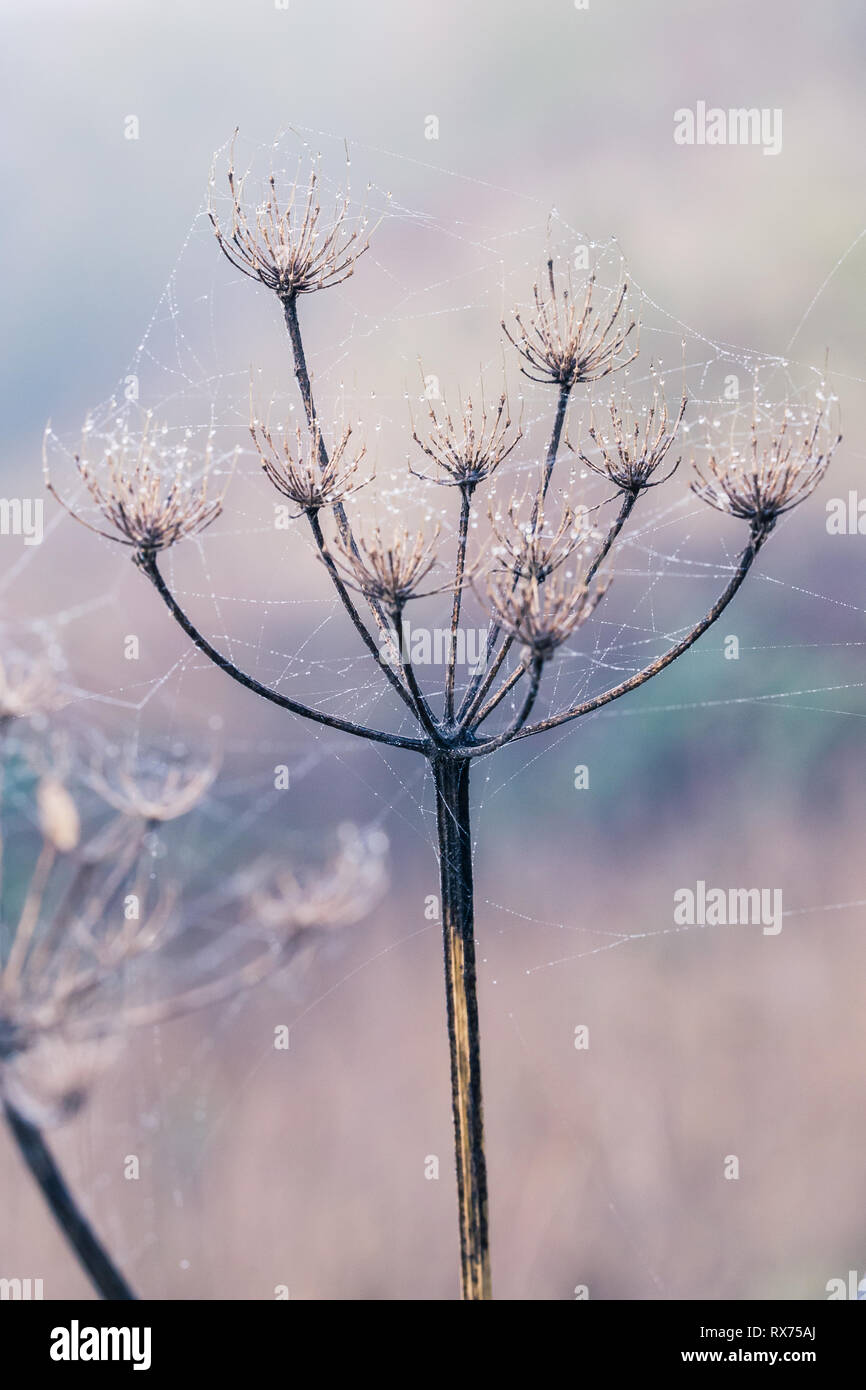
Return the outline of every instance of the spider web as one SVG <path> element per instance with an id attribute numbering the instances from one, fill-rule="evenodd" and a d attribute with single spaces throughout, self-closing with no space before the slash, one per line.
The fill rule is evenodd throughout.
<path id="1" fill-rule="evenodd" d="M 493 507 L 535 487 L 553 415 L 552 390 L 525 381 L 497 326 L 517 303 L 525 306 L 548 253 L 578 276 L 588 253 L 604 289 L 615 290 L 626 262 L 616 241 L 596 242 L 564 217 L 520 194 L 361 145 L 351 151 L 350 181 L 378 225 L 369 250 L 346 285 L 301 301 L 301 319 L 317 405 L 328 438 L 350 421 L 366 443 L 375 479 L 350 505 L 350 514 L 440 526 L 446 555 L 456 533 L 455 493 L 409 476 L 412 425 L 422 431 L 431 399 L 456 408 L 459 392 L 496 397 L 504 381 L 524 438 L 497 478 Z M 210 440 L 216 480 L 228 483 L 224 513 L 205 535 L 168 552 L 163 570 L 178 600 L 214 644 L 254 676 L 325 711 L 407 735 L 417 732 L 347 623 L 300 520 L 278 530 L 273 493 L 249 438 L 250 403 L 283 425 L 303 421 L 278 303 L 265 289 L 251 286 L 218 254 L 204 199 L 150 320 L 105 400 L 90 409 L 83 448 L 90 458 L 148 421 L 167 446 L 188 445 L 191 464 Z M 97 642 L 94 665 L 68 655 L 93 651 L 96 628 L 114 643 L 144 622 L 151 595 L 118 547 L 82 535 L 56 507 L 47 509 L 47 546 L 26 550 L 4 578 L 8 612 L 34 565 L 52 565 L 68 549 L 82 564 L 81 589 L 47 615 L 13 624 L 15 640 L 37 639 L 66 670 L 67 690 L 83 721 L 97 714 L 122 739 L 147 745 L 156 731 L 181 745 L 209 745 L 220 728 L 225 770 L 203 806 L 209 833 L 190 850 L 191 913 L 204 911 L 222 865 L 255 842 L 304 850 L 303 789 L 325 779 L 340 807 L 343 788 L 398 849 L 393 876 L 413 844 L 430 855 L 424 895 L 435 894 L 435 815 L 424 760 L 309 725 L 217 693 L 222 677 L 163 619 L 159 656 L 116 672 Z M 643 498 L 615 553 L 612 589 L 590 623 L 562 650 L 545 675 L 543 712 L 555 712 L 641 668 L 689 629 L 726 584 L 745 538 L 743 525 L 711 512 L 686 489 L 687 460 L 706 453 L 708 436 L 745 440 L 753 413 L 763 425 L 821 404 L 835 417 L 837 401 L 825 366 L 790 354 L 822 285 L 786 351 L 774 356 L 711 339 L 669 313 L 629 274 L 631 298 L 641 317 L 640 357 L 593 396 L 603 406 L 610 385 L 625 386 L 639 405 L 660 381 L 674 411 L 683 388 L 690 399 L 679 443 L 685 459 L 674 480 Z M 477 764 L 473 776 L 482 990 L 519 1037 L 523 980 L 650 940 L 702 930 L 659 920 L 627 930 L 538 912 L 535 886 L 514 898 L 489 891 L 484 874 L 486 837 L 505 804 L 548 768 L 577 762 L 578 726 L 567 725 Z M 175 1207 L 181 1208 L 205 1154 L 227 1125 L 235 1098 L 266 1064 L 271 1042 L 223 1090 L 218 1079 L 219 1046 L 251 1004 L 239 998 L 192 1039 L 182 1067 L 164 1059 L 162 1028 L 149 1033 L 160 1096 L 139 1081 L 141 1125 L 161 1132 L 178 1095 L 195 1094 L 193 1154 L 176 1157 Z M 861 680 L 758 688 L 753 675 L 717 696 L 698 676 L 684 693 L 655 685 L 590 717 L 593 723 L 625 720 L 619 738 L 662 717 L 676 719 L 684 742 L 710 709 L 789 710 L 862 719 Z M 799 517 L 766 550 L 739 603 L 807 604 L 828 641 L 753 641 L 743 652 L 810 651 L 818 664 L 831 649 L 859 654 L 862 605 L 794 582 L 796 567 L 782 553 L 803 523 Z M 257 178 L 290 182 L 308 156 L 321 152 L 323 202 L 343 191 L 346 168 L 342 139 L 320 132 L 293 130 L 270 145 L 238 147 Z M 338 960 L 322 993 L 288 982 L 293 1039 L 335 992 L 361 988 L 387 957 L 439 928 L 421 917 L 394 939 L 356 953 L 348 970 Z M 74 425 L 50 430 L 47 445 L 52 480 L 73 508 L 95 521 L 73 467 L 80 440 Z M 596 512 L 611 491 L 562 448 L 552 491 Z M 607 1188 L 604 1197 L 645 1273 L 651 1297 L 669 1292 Z M 566 429 L 572 445 L 585 445 L 591 393 L 576 389 Z M 784 921 L 861 908 L 864 900 L 788 905 Z M 125 1255 L 131 1270 L 169 1220 L 150 1193 L 154 1223 Z M 421 601 L 409 611 L 413 626 L 447 627 L 447 603 Z M 722 646 L 715 627 L 682 662 L 695 671 Z M 272 768 L 288 764 L 296 819 L 271 784 Z M 443 670 L 432 663 L 418 674 L 434 705 L 442 693 Z M 487 626 L 477 592 L 468 591 L 462 623 Z M 495 942 L 521 931 L 522 951 L 505 957 Z M 469 535 L 476 550 L 487 520 L 482 502 Z M 823 492 L 803 509 L 820 528 Z M 217 180 L 225 165 L 226 148 L 217 153 Z M 517 708 L 506 701 L 498 728 Z"/>

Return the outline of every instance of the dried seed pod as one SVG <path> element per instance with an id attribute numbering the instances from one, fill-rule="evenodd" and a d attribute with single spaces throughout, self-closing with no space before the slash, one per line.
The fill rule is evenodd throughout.
<path id="1" fill-rule="evenodd" d="M 547 527 L 542 503 L 536 498 L 533 504 L 529 520 L 521 519 L 521 513 L 526 499 L 512 499 L 507 508 L 508 528 L 498 522 L 495 513 L 490 512 L 490 526 L 498 542 L 492 552 L 496 567 L 510 572 L 516 579 L 544 581 L 570 558 L 573 552 L 586 543 L 592 532 L 585 519 L 585 513 L 566 506 L 556 527 L 552 529 Z"/>
<path id="2" fill-rule="evenodd" d="M 628 282 L 624 279 L 619 289 L 607 293 L 601 308 L 596 308 L 596 276 L 594 272 L 587 277 L 582 303 L 574 298 L 570 280 L 562 288 L 556 284 L 552 257 L 547 263 L 547 285 L 542 289 L 537 282 L 533 288 L 535 311 L 527 322 L 515 311 L 515 327 L 512 331 L 503 320 L 502 327 L 509 340 L 524 360 L 523 373 L 533 381 L 552 383 L 568 389 L 579 383 L 594 382 L 626 366 L 638 355 L 638 345 L 630 349 L 628 339 L 638 325 L 634 318 L 624 327 Z"/>
<path id="3" fill-rule="evenodd" d="M 433 480 L 443 485 L 473 489 L 491 476 L 512 452 L 522 436 L 520 427 L 513 433 L 506 393 L 502 393 L 494 409 L 488 411 L 482 399 L 481 409 L 474 408 L 471 396 L 455 420 L 447 409 L 438 417 L 432 402 L 429 408 L 430 430 L 426 441 L 413 429 L 413 439 L 431 461 L 445 476 Z M 413 475 L 426 479 L 426 475 L 418 473 L 409 466 Z"/>
<path id="4" fill-rule="evenodd" d="M 507 633 L 523 644 L 537 659 L 546 660 L 589 618 L 609 586 L 604 582 L 588 586 L 584 583 L 564 582 L 555 576 L 543 583 L 534 578 L 520 581 L 515 585 L 512 575 L 493 575 L 488 584 L 488 603 L 495 622 Z"/>
<path id="5" fill-rule="evenodd" d="M 421 529 L 414 534 L 406 527 L 395 526 L 387 540 L 380 527 L 376 525 L 366 536 L 359 534 L 350 540 L 339 537 L 333 558 L 349 585 L 363 593 L 368 600 L 382 605 L 390 612 L 400 611 L 408 600 L 421 596 L 420 586 L 437 563 L 437 547 L 440 530 L 438 525 L 431 537 L 426 537 Z"/>
<path id="6" fill-rule="evenodd" d="M 613 395 L 608 404 L 611 428 L 607 431 L 597 428 L 594 408 L 588 434 L 601 453 L 601 463 L 592 460 L 581 450 L 577 451 L 581 461 L 590 469 L 608 480 L 622 492 L 635 494 L 667 481 L 677 469 L 680 459 L 662 476 L 657 476 L 676 437 L 687 406 L 687 397 L 684 391 L 675 417 L 671 420 L 662 388 L 657 383 L 651 404 L 642 416 L 633 410 L 625 392 L 618 401 Z"/>
<path id="7" fill-rule="evenodd" d="M 295 448 L 294 453 L 288 431 L 275 438 L 267 425 L 253 419 L 250 430 L 265 473 L 276 489 L 298 508 L 297 515 L 315 513 L 323 508 L 336 506 L 366 485 L 371 479 L 355 480 L 358 468 L 366 454 L 366 447 L 362 445 L 351 459 L 344 458 L 353 429 L 348 425 L 327 456 L 323 449 L 319 421 L 314 420 L 312 430 L 304 434 L 299 425 L 295 432 Z"/>
<path id="8" fill-rule="evenodd" d="M 104 461 L 105 482 L 101 482 L 93 464 L 81 454 L 74 456 L 79 472 L 93 501 L 114 530 L 109 532 L 92 525 L 68 506 L 58 494 L 46 472 L 46 488 L 76 520 L 101 536 L 132 548 L 140 555 L 150 555 L 168 548 L 179 540 L 198 534 L 213 522 L 222 512 L 223 494 L 213 498 L 208 495 L 208 484 L 213 462 L 212 444 L 209 440 L 200 463 L 197 481 L 191 480 L 188 452 L 184 445 L 159 452 L 153 440 L 149 418 L 136 447 L 125 437 L 118 449 L 108 451 Z"/>
<path id="9" fill-rule="evenodd" d="M 282 203 L 277 194 L 275 175 L 270 174 L 266 199 L 249 212 L 246 206 L 246 175 L 238 178 L 234 170 L 234 140 L 229 153 L 228 182 L 232 204 L 231 231 L 223 229 L 214 202 L 215 169 L 211 171 L 211 193 L 208 212 L 219 246 L 230 263 L 243 274 L 261 282 L 284 300 L 342 283 L 352 275 L 356 261 L 369 247 L 369 223 L 363 210 L 353 222 L 349 217 L 349 191 L 337 196 L 331 215 L 323 214 L 318 166 L 314 162 L 305 181 L 298 172 Z"/>
<path id="10" fill-rule="evenodd" d="M 831 438 L 822 446 L 819 439 L 825 430 L 823 406 L 811 418 L 792 423 L 794 415 L 787 409 L 780 427 L 767 438 L 762 436 L 756 420 L 752 421 L 749 442 L 744 451 L 732 446 L 723 454 L 711 456 L 704 470 L 695 462 L 696 477 L 691 484 L 692 492 L 719 511 L 747 520 L 755 527 L 771 530 L 778 518 L 807 498 L 821 482 L 842 435 Z"/>

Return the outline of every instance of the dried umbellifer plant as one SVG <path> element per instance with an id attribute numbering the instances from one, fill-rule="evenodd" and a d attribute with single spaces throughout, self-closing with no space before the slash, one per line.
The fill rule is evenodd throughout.
<path id="1" fill-rule="evenodd" d="M 314 707 L 257 680 L 216 648 L 177 601 L 160 569 L 160 552 L 177 538 L 202 527 L 203 498 L 190 495 L 187 526 L 176 514 L 164 521 L 152 487 L 122 513 L 119 536 L 191 642 L 231 678 L 290 714 L 427 759 L 435 788 L 459 1217 L 462 1296 L 473 1301 L 491 1297 L 487 1184 L 483 1126 L 469 779 L 471 764 L 507 745 L 575 721 L 642 686 L 690 649 L 733 600 L 782 514 L 807 497 L 821 479 L 837 441 L 826 439 L 825 416 L 788 413 L 777 430 L 765 434 L 756 422 L 745 455 L 732 446 L 714 455 L 692 485 L 697 496 L 746 524 L 746 541 L 718 598 L 681 638 L 648 664 L 606 690 L 531 722 L 546 670 L 603 599 L 610 553 L 643 495 L 669 479 L 679 460 L 671 462 L 687 402 L 669 410 L 658 382 L 651 404 L 639 411 L 626 394 L 614 395 L 606 413 L 595 406 L 583 461 L 610 485 L 610 519 L 588 526 L 575 498 L 564 498 L 559 516 L 551 516 L 551 485 L 561 450 L 566 416 L 575 391 L 619 373 L 638 355 L 638 330 L 625 278 L 606 291 L 592 272 L 577 289 L 548 262 L 533 291 L 531 308 L 503 327 L 526 377 L 552 394 L 552 422 L 534 493 L 524 507 L 515 499 L 475 562 L 466 554 L 478 498 L 518 441 L 504 395 L 496 408 L 432 411 L 427 435 L 413 434 L 423 454 L 423 476 L 457 492 L 456 543 L 446 580 L 439 538 L 403 527 L 360 530 L 345 506 L 358 483 L 345 432 L 334 433 L 330 452 L 308 371 L 299 318 L 300 297 L 348 279 L 367 244 L 364 224 L 350 223 L 344 201 L 329 220 L 322 213 L 316 169 L 278 201 L 273 177 L 263 204 L 247 209 L 243 186 L 230 167 L 231 231 L 212 215 L 218 246 L 233 266 L 276 293 L 285 319 L 308 433 L 307 441 L 277 441 L 254 419 L 251 430 L 265 473 L 308 523 L 315 545 L 351 623 L 415 726 L 411 733 L 372 727 Z M 402 639 L 406 604 L 424 593 L 450 594 L 450 638 L 441 705 L 423 690 Z M 485 576 L 489 623 L 486 656 L 457 699 L 455 654 L 466 585 L 478 588 Z M 135 480 L 115 477 L 98 489 L 86 464 L 82 474 L 106 520 L 113 521 Z M 507 699 L 512 712 L 491 733 L 488 721 Z"/>
<path id="2" fill-rule="evenodd" d="M 134 1030 L 217 1003 L 264 981 L 317 943 L 322 931 L 354 923 L 367 912 L 384 887 L 384 836 L 344 827 L 337 853 L 325 868 L 300 880 L 267 858 L 235 874 L 223 887 L 210 941 L 184 949 L 184 926 L 195 916 L 172 886 L 160 889 L 153 883 L 153 837 L 163 825 L 189 813 L 209 788 L 216 770 L 212 759 L 199 767 L 164 767 L 117 753 L 104 764 L 92 759 L 80 781 L 102 795 L 114 814 L 87 835 L 66 767 L 46 767 L 43 751 L 32 794 L 39 842 L 31 861 L 24 897 L 9 916 L 0 887 L 0 1104 L 18 1148 L 72 1250 L 100 1294 L 107 1299 L 135 1299 L 136 1295 L 74 1196 L 46 1140 L 45 1130 L 80 1113 L 99 1075 L 112 1063 L 123 1040 Z M 37 712 L 34 679 L 22 675 L 18 696 L 28 691 L 27 713 L 47 712 L 55 696 L 46 692 Z M 155 956 L 156 989 L 135 989 L 137 962 Z M 18 755 L 7 726 L 0 756 Z"/>

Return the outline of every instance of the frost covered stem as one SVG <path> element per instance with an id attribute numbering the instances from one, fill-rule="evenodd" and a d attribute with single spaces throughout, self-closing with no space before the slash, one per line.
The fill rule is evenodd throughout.
<path id="1" fill-rule="evenodd" d="M 32 1124 L 7 1102 L 4 1106 L 4 1113 L 19 1150 L 62 1232 L 102 1298 L 108 1300 L 136 1300 L 136 1296 L 109 1256 L 75 1201 L 39 1128 Z"/>
<path id="2" fill-rule="evenodd" d="M 445 757 L 432 759 L 436 796 L 446 992 L 461 1250 L 461 1283 L 463 1300 L 477 1301 L 491 1299 L 486 1165 L 484 1148 L 480 1046 L 475 957 L 472 857 L 469 792 L 469 762 Z"/>

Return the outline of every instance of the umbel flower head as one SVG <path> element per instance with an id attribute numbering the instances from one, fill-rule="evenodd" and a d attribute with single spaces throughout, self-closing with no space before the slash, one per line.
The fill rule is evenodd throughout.
<path id="1" fill-rule="evenodd" d="M 547 261 L 546 284 L 542 287 L 536 282 L 533 288 L 534 313 L 527 322 L 515 311 L 515 327 L 513 332 L 503 320 L 502 329 L 523 359 L 522 373 L 534 381 L 552 383 L 568 389 L 579 383 L 594 382 L 628 365 L 637 355 L 638 347 L 630 348 L 628 340 L 637 324 L 633 318 L 626 323 L 625 307 L 629 283 L 625 279 L 619 288 L 604 294 L 601 306 L 597 307 L 596 274 L 588 275 L 582 299 L 575 299 L 570 279 L 561 287 L 556 284 L 553 258 Z"/>
<path id="2" fill-rule="evenodd" d="M 585 514 L 566 505 L 556 528 L 547 527 L 542 502 L 534 503 L 529 520 L 520 518 L 526 499 L 512 499 L 507 508 L 505 525 L 499 513 L 490 512 L 490 525 L 498 543 L 492 549 L 494 564 L 518 579 L 535 580 L 541 584 L 587 541 L 592 533 L 585 519 Z"/>
<path id="3" fill-rule="evenodd" d="M 346 456 L 353 427 L 347 426 L 332 447 L 329 455 L 324 448 L 319 421 L 314 419 L 311 430 L 302 432 L 300 426 L 296 428 L 294 450 L 288 430 L 275 438 L 268 425 L 253 419 L 250 430 L 265 473 L 278 492 L 298 508 L 296 515 L 317 513 L 320 509 L 336 506 L 366 485 L 370 478 L 357 480 L 356 475 L 366 452 L 366 446 L 360 446 L 353 456 Z"/>
<path id="4" fill-rule="evenodd" d="M 19 652 L 7 650 L 0 662 L 0 731 L 11 721 L 52 712 L 63 702 L 54 673 L 46 661 L 41 661 Z"/>
<path id="5" fill-rule="evenodd" d="M 141 911 L 132 916 L 124 911 L 124 898 L 140 856 L 142 831 L 126 825 L 124 834 L 98 835 L 83 843 L 77 806 L 64 783 L 55 774 L 41 777 L 36 794 L 41 847 L 7 937 L 8 949 L 0 955 L 0 1094 L 35 1123 L 57 1122 L 77 1112 L 108 1057 L 103 1040 L 120 1026 L 113 988 L 123 967 L 155 947 L 170 915 L 171 899 L 142 900 Z"/>
<path id="6" fill-rule="evenodd" d="M 704 469 L 695 462 L 696 477 L 691 484 L 692 491 L 719 511 L 749 521 L 754 528 L 772 529 L 778 517 L 792 509 L 814 492 L 823 478 L 842 435 L 822 445 L 820 441 L 825 428 L 823 407 L 819 407 L 812 418 L 794 422 L 790 409 L 786 409 L 781 426 L 767 437 L 762 437 L 757 421 L 753 418 L 748 445 L 743 451 L 733 445 L 723 454 L 712 454 Z"/>
<path id="7" fill-rule="evenodd" d="M 169 771 L 159 782 L 155 760 L 146 777 L 131 754 L 117 761 L 138 770 L 135 785 L 120 777 L 123 794 L 107 796 L 121 814 L 85 835 L 75 799 L 56 770 L 41 776 L 35 789 L 36 815 L 26 820 L 39 830 L 22 900 L 3 915 L 5 929 L 0 935 L 0 1096 L 35 1125 L 59 1123 L 78 1112 L 124 1036 L 135 1029 L 229 998 L 273 975 L 315 940 L 313 929 L 349 926 L 366 913 L 384 889 L 386 839 L 380 832 L 343 828 L 338 853 L 318 871 L 296 878 L 279 858 L 230 876 L 210 899 L 207 933 L 172 890 L 155 882 L 149 822 L 182 816 L 210 785 L 212 769 L 200 770 L 183 783 Z M 142 967 L 153 985 L 159 969 L 163 983 L 143 996 L 135 982 Z M 161 953 L 170 940 L 171 955 Z"/>
<path id="8" fill-rule="evenodd" d="M 588 587 L 585 583 L 563 580 L 557 574 L 542 583 L 537 578 L 523 579 L 515 585 L 513 574 L 494 574 L 488 581 L 488 602 L 493 618 L 500 628 L 523 644 L 536 660 L 545 661 L 589 618 L 606 591 L 607 585 L 602 582 Z"/>
<path id="9" fill-rule="evenodd" d="M 212 785 L 219 769 L 220 758 L 215 754 L 206 761 L 181 760 L 169 761 L 161 757 L 143 756 L 131 747 L 120 749 L 105 745 L 91 760 L 88 778 L 90 784 L 106 803 L 125 816 L 151 824 L 168 822 L 185 815 L 199 803 Z"/>
<path id="10" fill-rule="evenodd" d="M 378 524 L 367 535 L 357 534 L 354 539 L 339 537 L 336 543 L 335 562 L 349 585 L 362 592 L 367 599 L 384 607 L 391 613 L 400 611 L 408 600 L 420 596 L 420 586 L 437 562 L 437 546 L 440 529 L 438 525 L 431 537 L 426 537 L 420 528 L 413 534 L 408 528 L 395 525 L 388 539 Z"/>
<path id="11" fill-rule="evenodd" d="M 432 402 L 429 407 L 430 427 L 428 438 L 423 440 L 414 429 L 412 438 L 443 475 L 434 479 L 437 483 L 472 490 L 491 476 L 511 453 L 523 435 L 520 427 L 513 433 L 506 393 L 502 393 L 495 408 L 488 410 L 482 398 L 480 410 L 474 407 L 470 396 L 455 420 L 446 408 L 438 416 Z M 412 475 L 426 479 L 426 475 L 418 473 L 410 467 Z"/>
<path id="12" fill-rule="evenodd" d="M 93 501 L 113 530 L 107 531 L 92 524 L 72 510 L 56 491 L 45 468 L 47 489 L 72 517 L 98 535 L 132 548 L 139 554 L 152 554 L 166 549 L 179 540 L 198 534 L 213 522 L 222 512 L 223 496 L 209 497 L 208 485 L 213 459 L 212 442 L 208 441 L 197 481 L 191 481 L 188 449 L 181 444 L 161 451 L 153 441 L 149 417 L 136 447 L 128 437 L 124 437 L 118 448 L 108 450 L 99 469 L 84 457 L 84 451 L 74 457 L 80 474 Z"/>
<path id="13" fill-rule="evenodd" d="M 229 152 L 228 183 L 232 206 L 230 231 L 221 225 L 211 193 L 208 213 L 221 250 L 235 268 L 274 291 L 283 300 L 340 284 L 353 274 L 355 262 L 369 247 L 368 220 L 363 211 L 354 221 L 349 218 L 349 192 L 337 195 L 331 215 L 323 215 L 317 166 L 314 162 L 305 180 L 299 171 L 283 198 L 278 197 L 274 173 L 270 174 L 266 199 L 249 211 L 246 204 L 246 174 L 238 178 L 234 168 L 234 141 Z M 212 169 L 211 190 L 216 179 Z"/>
<path id="14" fill-rule="evenodd" d="M 340 927 L 354 922 L 366 914 L 381 896 L 386 884 L 386 856 L 388 841 L 383 832 L 374 829 L 363 830 L 347 822 L 338 828 L 338 849 L 330 863 L 317 874 L 300 877 L 284 864 L 262 875 L 254 869 L 251 877 L 262 877 L 263 881 L 251 890 L 250 899 L 255 915 L 262 924 L 270 929 Z"/>
<path id="15" fill-rule="evenodd" d="M 619 403 L 614 395 L 609 402 L 610 427 L 606 430 L 597 428 L 593 411 L 588 435 L 601 453 L 600 463 L 590 459 L 582 450 L 578 451 L 581 461 L 591 470 L 608 480 L 622 492 L 635 494 L 665 482 L 674 474 L 680 462 L 679 457 L 668 471 L 658 476 L 677 435 L 687 404 L 687 397 L 684 390 L 675 419 L 669 417 L 667 404 L 660 386 L 656 384 L 652 401 L 642 418 L 631 409 L 626 394 Z"/>

